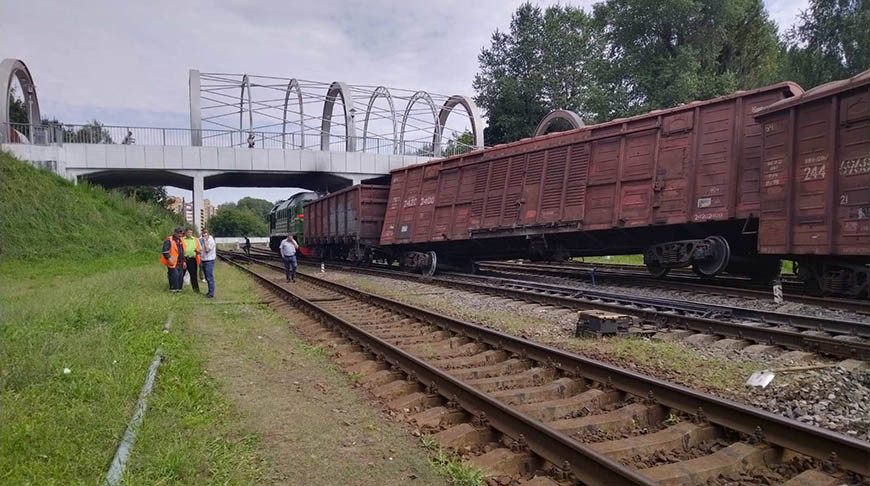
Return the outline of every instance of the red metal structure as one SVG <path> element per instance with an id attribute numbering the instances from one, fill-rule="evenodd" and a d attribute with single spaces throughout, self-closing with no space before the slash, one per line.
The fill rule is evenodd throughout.
<path id="1" fill-rule="evenodd" d="M 315 256 L 321 258 L 340 258 L 352 261 L 369 261 L 372 257 L 371 251 L 378 246 L 389 190 L 388 186 L 363 184 L 353 186 L 330 194 L 305 205 L 304 210 L 305 215 L 303 228 L 306 244 L 313 248 Z"/>
<path id="2" fill-rule="evenodd" d="M 870 283 L 870 270 L 866 265 L 870 249 L 870 70 L 851 78 L 829 83 L 769 106 L 756 114 L 764 129 L 760 225 L 758 243 L 759 253 L 777 255 L 797 260 L 799 276 L 830 292 L 858 295 L 866 292 Z"/>
<path id="3" fill-rule="evenodd" d="M 572 256 L 644 252 L 652 273 L 665 274 L 669 268 L 692 265 L 700 274 L 712 276 L 730 266 L 732 271 L 746 270 L 765 278 L 775 272 L 779 260 L 758 256 L 754 248 L 759 202 L 762 131 L 754 116 L 761 108 L 803 92 L 794 83 L 783 83 L 606 123 L 530 139 L 394 171 L 381 244 L 409 250 L 435 250 L 442 263 L 464 265 L 467 259 L 521 257 L 556 259 Z"/>
<path id="4" fill-rule="evenodd" d="M 870 253 L 870 72 L 804 93 L 798 85 L 788 82 L 637 116 L 520 141 L 395 170 L 389 187 L 380 187 L 364 219 L 371 223 L 360 235 L 351 223 L 333 223 L 332 212 L 348 211 L 348 222 L 365 210 L 351 196 L 378 186 L 360 186 L 339 192 L 306 206 L 306 234 L 319 235 L 324 255 L 345 253 L 350 260 L 397 259 L 407 267 L 434 273 L 435 266 L 468 267 L 474 260 L 507 258 L 562 259 L 572 256 L 643 253 L 646 264 L 653 275 L 664 275 L 672 268 L 690 266 L 701 276 L 712 277 L 724 271 L 768 281 L 778 275 L 781 259 L 796 259 L 803 275 L 827 291 L 857 295 L 867 291 Z M 373 234 L 383 219 L 379 239 Z"/>

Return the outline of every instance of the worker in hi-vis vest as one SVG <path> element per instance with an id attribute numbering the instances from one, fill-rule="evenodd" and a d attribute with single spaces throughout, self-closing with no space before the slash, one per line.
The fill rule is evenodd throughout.
<path id="1" fill-rule="evenodd" d="M 171 292 L 180 292 L 182 288 L 184 270 L 186 265 L 184 257 L 184 245 L 183 238 L 184 229 L 179 227 L 175 229 L 174 233 L 165 239 L 161 255 L 161 263 L 168 268 L 168 273 L 169 288 Z"/>

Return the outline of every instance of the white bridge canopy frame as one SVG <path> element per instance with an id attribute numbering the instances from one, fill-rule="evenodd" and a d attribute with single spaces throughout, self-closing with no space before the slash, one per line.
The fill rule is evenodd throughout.
<path id="1" fill-rule="evenodd" d="M 236 146 L 244 146 L 248 136 L 254 135 L 255 146 L 275 146 L 286 148 L 356 151 L 380 151 L 387 147 L 388 152 L 395 154 L 428 154 L 436 157 L 441 155 L 448 133 L 453 141 L 462 132 L 447 126 L 448 118 L 455 113 L 467 120 L 473 136 L 473 143 L 467 149 L 484 147 L 483 124 L 478 108 L 469 97 L 459 95 L 447 96 L 420 90 L 415 91 L 384 86 L 351 85 L 340 81 L 327 83 L 296 78 L 224 73 L 201 73 L 197 70 L 190 70 L 191 143 L 196 146 L 226 142 L 224 135 L 227 129 L 238 131 L 240 138 L 230 142 Z M 341 98 L 343 119 L 334 117 L 335 103 Z M 361 135 L 356 124 L 356 114 L 365 112 Z M 332 132 L 337 126 L 343 128 L 341 135 Z M 342 147 L 335 147 L 335 138 L 341 139 Z M 210 125 L 213 130 L 205 130 L 204 124 Z M 401 122 L 397 114 L 402 109 Z M 373 122 L 378 122 L 377 128 L 373 129 Z M 386 102 L 376 103 L 382 97 Z M 238 121 L 228 117 L 238 116 Z"/>

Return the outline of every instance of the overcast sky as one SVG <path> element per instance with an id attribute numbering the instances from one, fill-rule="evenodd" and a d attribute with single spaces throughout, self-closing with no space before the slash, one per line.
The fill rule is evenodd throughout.
<path id="1" fill-rule="evenodd" d="M 0 57 L 22 58 L 35 78 L 42 114 L 73 124 L 96 118 L 106 124 L 189 127 L 188 100 L 188 70 L 193 68 L 208 72 L 249 73 L 325 81 L 341 80 L 354 84 L 381 85 L 450 94 L 474 95 L 470 85 L 477 68 L 477 54 L 487 45 L 494 28 L 505 29 L 520 1 L 474 0 L 421 1 L 417 0 L 346 2 L 331 0 L 302 1 L 291 0 L 263 2 L 222 0 L 121 2 L 93 1 L 0 0 Z M 283 198 L 296 191 L 285 189 L 216 188 L 205 193 L 214 202 L 233 201 L 247 195 L 273 200 Z M 764 0 L 770 15 L 783 31 L 793 24 L 808 0 Z M 589 8 L 593 0 L 562 2 Z M 172 189 L 173 194 L 190 193 Z M 558 2 L 537 2 L 544 5 Z"/>

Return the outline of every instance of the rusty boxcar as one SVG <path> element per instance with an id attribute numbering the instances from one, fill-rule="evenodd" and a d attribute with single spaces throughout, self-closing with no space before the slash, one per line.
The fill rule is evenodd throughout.
<path id="1" fill-rule="evenodd" d="M 750 91 L 738 92 L 718 98 L 490 148 L 393 171 L 387 210 L 380 243 L 398 252 L 407 266 L 426 267 L 436 255 L 439 262 L 463 267 L 470 259 L 523 257 L 544 258 L 644 252 L 647 267 L 658 276 L 672 268 L 692 265 L 699 274 L 713 276 L 724 270 L 766 278 L 778 272 L 779 259 L 757 252 L 756 237 L 760 204 L 762 145 L 762 127 L 753 116 L 764 107 L 803 92 L 795 83 L 782 83 Z"/>
<path id="2" fill-rule="evenodd" d="M 339 258 L 354 261 L 367 261 L 371 259 L 371 251 L 378 246 L 386 206 L 389 186 L 362 184 L 343 189 L 308 203 L 304 207 L 304 231 L 306 244 L 311 246 L 315 257 L 322 258 Z"/>
<path id="3" fill-rule="evenodd" d="M 870 70 L 855 77 L 822 85 L 797 96 L 774 103 L 756 114 L 763 127 L 763 153 L 758 250 L 761 255 L 776 255 L 796 260 L 800 278 L 828 292 L 859 295 L 867 291 L 870 280 L 870 193 Z"/>

